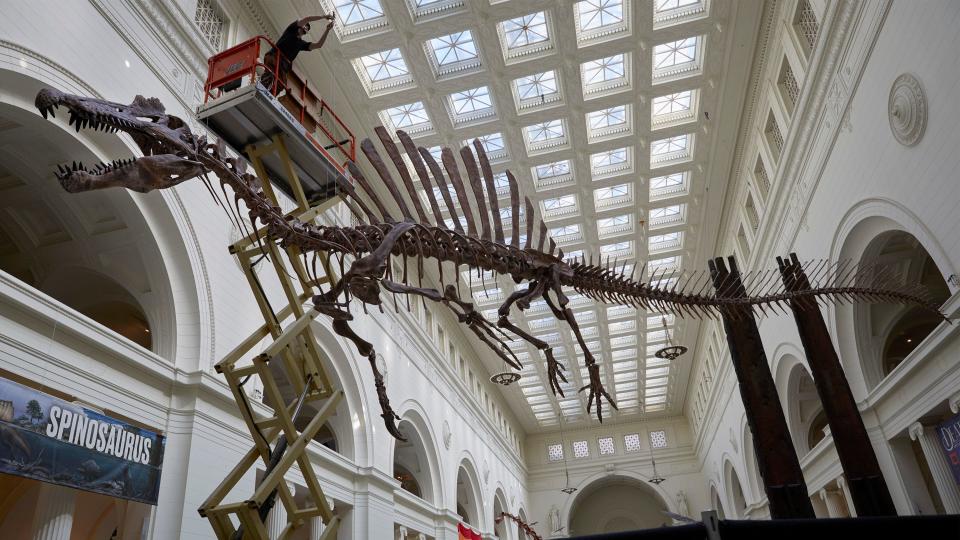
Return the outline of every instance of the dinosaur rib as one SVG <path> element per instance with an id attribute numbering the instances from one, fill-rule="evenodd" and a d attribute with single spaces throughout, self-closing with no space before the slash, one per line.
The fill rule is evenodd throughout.
<path id="1" fill-rule="evenodd" d="M 520 214 L 520 208 L 518 188 L 517 182 L 512 173 L 508 170 L 506 174 L 509 183 L 511 202 L 511 245 L 519 249 Z"/>
<path id="2" fill-rule="evenodd" d="M 477 237 L 477 227 L 471 209 L 469 200 L 465 189 L 452 151 L 448 148 L 443 148 L 441 156 L 446 171 L 456 192 L 458 200 L 467 222 L 467 235 L 473 237 Z"/>
<path id="3" fill-rule="evenodd" d="M 491 240 L 490 220 L 484 198 L 482 183 L 476 161 L 469 147 L 465 146 L 460 149 L 461 159 L 464 163 L 477 206 L 481 225 L 481 238 L 485 240 Z"/>
<path id="4" fill-rule="evenodd" d="M 424 210 L 418 197 L 408 170 L 400 155 L 399 150 L 389 133 L 381 126 L 376 126 L 375 131 L 383 146 L 398 172 L 420 220 L 420 223 L 428 223 Z"/>
<path id="5" fill-rule="evenodd" d="M 524 250 L 531 250 L 532 248 L 533 235 L 534 219 L 535 221 L 534 212 L 534 207 L 529 198 L 525 196 L 525 208 L 526 212 L 525 216 L 526 222 L 526 239 L 524 247 Z"/>
<path id="6" fill-rule="evenodd" d="M 390 214 L 381 201 L 366 179 L 364 175 L 355 162 L 350 161 L 347 166 L 352 177 L 357 180 L 363 190 L 374 203 L 381 215 L 381 220 L 391 222 L 396 221 Z"/>
<path id="7" fill-rule="evenodd" d="M 446 207 L 452 219 L 455 231 L 460 233 L 464 233 L 458 214 L 443 173 L 433 156 L 425 149 L 421 147 L 418 150 L 422 158 L 427 164 L 437 183 Z M 438 225 L 441 225 L 441 215 L 438 214 Z"/>
<path id="8" fill-rule="evenodd" d="M 498 199 L 492 169 L 483 146 L 478 139 L 474 139 L 473 144 L 484 179 L 494 226 L 494 240 L 500 243 L 505 243 L 504 234 L 500 212 Z"/>
<path id="9" fill-rule="evenodd" d="M 440 225 L 444 224 L 442 214 L 430 181 L 429 174 L 417 149 L 411 138 L 404 131 L 398 130 L 397 135 L 401 142 L 419 178 L 429 202 L 433 215 L 435 224 Z"/>
<path id="10" fill-rule="evenodd" d="M 367 156 L 368 160 L 375 169 L 397 204 L 405 220 L 409 221 L 413 221 L 414 219 L 396 184 L 381 157 L 370 139 L 364 139 L 361 144 L 362 151 Z"/>

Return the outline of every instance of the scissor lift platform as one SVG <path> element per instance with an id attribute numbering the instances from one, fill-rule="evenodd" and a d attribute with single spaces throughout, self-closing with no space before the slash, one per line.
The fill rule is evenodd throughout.
<path id="1" fill-rule="evenodd" d="M 336 195 L 338 179 L 345 181 L 345 165 L 356 157 L 355 137 L 327 103 L 316 94 L 305 79 L 293 69 L 282 70 L 278 52 L 262 53 L 274 43 L 262 36 L 257 36 L 210 58 L 203 104 L 197 108 L 196 117 L 235 151 L 253 162 L 258 160 L 262 168 L 257 173 L 266 173 L 272 182 L 293 198 L 297 199 L 296 189 L 288 180 L 294 172 L 306 198 L 311 204 L 331 199 Z"/>
<path id="2" fill-rule="evenodd" d="M 343 171 L 326 151 L 321 151 L 322 146 L 287 109 L 284 105 L 260 84 L 250 84 L 226 94 L 199 107 L 196 116 L 237 152 L 246 155 L 248 147 L 269 143 L 276 135 L 282 135 L 290 161 L 293 165 L 308 200 L 324 200 L 335 196 L 337 176 L 346 181 Z M 288 176 L 282 159 L 275 152 L 262 155 L 262 162 L 271 180 L 290 196 L 295 197 L 292 188 L 286 180 Z"/>

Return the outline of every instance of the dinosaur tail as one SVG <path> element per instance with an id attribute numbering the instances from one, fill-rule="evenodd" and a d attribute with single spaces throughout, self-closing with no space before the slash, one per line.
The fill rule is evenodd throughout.
<path id="1" fill-rule="evenodd" d="M 715 271 L 682 276 L 679 272 L 661 273 L 656 269 L 652 270 L 649 281 L 635 280 L 621 269 L 578 263 L 573 263 L 574 275 L 565 282 L 579 293 L 596 300 L 685 317 L 711 318 L 725 312 L 735 314 L 748 311 L 766 314 L 768 310 L 786 312 L 789 307 L 811 308 L 820 305 L 848 303 L 893 303 L 916 307 L 935 313 L 947 321 L 929 290 L 920 285 L 911 285 L 890 268 L 846 263 L 833 263 L 823 260 L 801 264 L 794 257 L 786 262 L 780 261 L 780 269 L 739 273 L 734 266 L 731 272 L 717 276 Z"/>

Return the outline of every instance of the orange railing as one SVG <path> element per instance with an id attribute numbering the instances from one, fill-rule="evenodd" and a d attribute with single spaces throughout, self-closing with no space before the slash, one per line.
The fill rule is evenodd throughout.
<path id="1" fill-rule="evenodd" d="M 208 59 L 208 74 L 204 89 L 204 103 L 217 99 L 225 93 L 239 88 L 245 84 L 255 84 L 262 81 L 265 75 L 271 74 L 268 91 L 275 96 L 284 92 L 278 99 L 306 130 L 308 140 L 332 163 L 342 171 L 348 162 L 356 159 L 356 141 L 353 133 L 328 104 L 313 91 L 306 80 L 293 69 L 288 70 L 285 77 L 278 77 L 282 55 L 277 50 L 268 61 L 265 57 L 267 52 L 275 47 L 274 43 L 266 36 L 255 36 Z M 340 159 L 335 158 L 329 153 L 330 149 L 339 154 Z"/>

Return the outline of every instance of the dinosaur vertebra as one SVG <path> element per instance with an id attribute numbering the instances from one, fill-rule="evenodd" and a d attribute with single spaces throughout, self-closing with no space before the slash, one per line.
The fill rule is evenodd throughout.
<path id="1" fill-rule="evenodd" d="M 551 391 L 562 395 L 563 366 L 554 358 L 551 346 L 515 325 L 509 318 L 513 305 L 524 311 L 535 300 L 543 300 L 554 315 L 569 324 L 582 350 L 589 377 L 587 411 L 595 404 L 600 421 L 602 398 L 617 407 L 603 386 L 598 364 L 584 341 L 563 288 L 569 288 L 598 301 L 699 318 L 725 312 L 738 316 L 751 310 L 784 309 L 791 300 L 812 308 L 825 301 L 895 302 L 916 305 L 940 313 L 921 287 L 903 288 L 890 273 L 848 264 L 813 262 L 804 267 L 815 287 L 800 291 L 785 291 L 776 270 L 740 276 L 749 293 L 746 297 L 726 295 L 724 283 L 707 292 L 710 280 L 706 273 L 696 273 L 682 283 L 678 277 L 671 286 L 654 285 L 668 276 L 653 271 L 649 281 L 636 280 L 617 265 L 583 260 L 568 263 L 547 234 L 547 225 L 535 218 L 535 206 L 525 197 L 526 242 L 520 247 L 521 206 L 517 181 L 507 172 L 510 195 L 511 237 L 506 242 L 491 168 L 479 140 L 459 151 L 474 198 L 469 196 L 452 150 L 442 150 L 443 169 L 426 149 L 417 147 L 404 131 L 395 132 L 426 194 L 430 208 L 423 208 L 410 173 L 392 136 L 380 126 L 375 131 L 393 166 L 393 173 L 369 138 L 360 146 L 402 215 L 402 220 L 393 216 L 355 162 L 347 167 L 366 200 L 352 183 L 337 179 L 347 205 L 361 224 L 353 227 L 325 226 L 302 222 L 284 215 L 263 193 L 259 179 L 246 172 L 242 161 L 226 157 L 221 147 L 193 134 L 182 120 L 165 112 L 158 99 L 137 96 L 130 106 L 43 89 L 37 94 L 36 105 L 45 118 L 61 106 L 67 108 L 78 132 L 83 127 L 129 133 L 142 150 L 144 157 L 88 169 L 80 163 L 61 169 L 55 174 L 65 189 L 72 192 L 119 186 L 142 192 L 167 188 L 200 176 L 216 198 L 206 174 L 212 172 L 234 192 L 233 209 L 243 201 L 255 230 L 260 222 L 267 227 L 264 240 L 298 248 L 304 254 L 328 253 L 340 258 L 341 280 L 313 298 L 318 310 L 332 318 L 334 331 L 350 340 L 371 363 L 385 422 L 390 433 L 400 439 L 371 344 L 353 332 L 349 308 L 352 297 L 370 305 L 381 305 L 381 287 L 394 294 L 416 295 L 448 306 L 469 329 L 515 369 L 521 364 L 505 342 L 513 334 L 544 352 Z M 516 291 L 499 307 L 497 324 L 483 318 L 472 304 L 459 298 L 459 266 L 506 275 L 527 287 Z M 436 261 L 442 290 L 413 286 L 405 265 L 408 256 L 416 259 L 418 282 L 422 281 L 424 261 Z M 402 256 L 405 270 L 395 282 L 389 257 Z M 432 180 L 452 219 L 451 227 L 444 222 Z M 453 284 L 444 285 L 444 262 L 455 266 Z M 536 220 L 540 233 L 534 245 Z M 347 269 L 346 255 L 354 259 Z"/>

